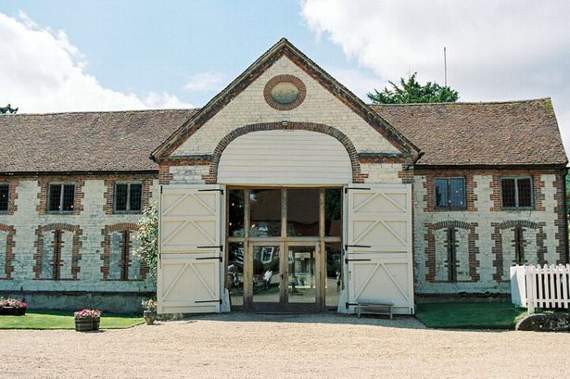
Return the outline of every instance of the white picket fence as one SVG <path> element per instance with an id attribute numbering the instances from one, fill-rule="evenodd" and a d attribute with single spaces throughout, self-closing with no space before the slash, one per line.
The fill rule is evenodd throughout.
<path id="1" fill-rule="evenodd" d="M 533 313 L 536 308 L 550 309 L 557 308 L 568 308 L 570 303 L 570 265 L 548 265 L 540 266 L 525 265 L 521 266 L 514 266 L 510 268 L 511 289 L 512 303 L 527 308 L 529 313 Z"/>

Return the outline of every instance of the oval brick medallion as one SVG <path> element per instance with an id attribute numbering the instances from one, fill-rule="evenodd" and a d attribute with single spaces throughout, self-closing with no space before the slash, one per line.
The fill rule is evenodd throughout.
<path id="1" fill-rule="evenodd" d="M 306 94 L 306 88 L 303 82 L 295 76 L 289 75 L 278 75 L 269 80 L 265 86 L 264 91 L 264 96 L 267 103 L 276 110 L 290 110 L 295 108 L 303 102 Z"/>

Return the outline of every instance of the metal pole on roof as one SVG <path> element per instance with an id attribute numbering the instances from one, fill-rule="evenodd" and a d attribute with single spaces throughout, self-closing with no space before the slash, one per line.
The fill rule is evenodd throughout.
<path id="1" fill-rule="evenodd" d="M 444 45 L 443 49 L 444 61 L 444 84 L 446 88 L 447 86 L 447 65 L 446 52 L 446 48 Z"/>

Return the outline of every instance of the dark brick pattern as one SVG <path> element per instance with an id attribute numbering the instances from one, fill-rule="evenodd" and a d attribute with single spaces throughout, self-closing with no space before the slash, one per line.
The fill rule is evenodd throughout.
<path id="1" fill-rule="evenodd" d="M 38 183 L 40 190 L 37 195 L 39 200 L 37 208 L 38 214 L 43 215 L 48 213 L 48 199 L 49 183 L 71 183 L 75 184 L 74 201 L 74 207 L 72 212 L 69 212 L 74 215 L 79 215 L 83 210 L 83 200 L 85 195 L 83 191 L 83 187 L 85 183 L 86 176 L 71 175 L 69 176 L 42 176 L 38 178 Z"/>
<path id="2" fill-rule="evenodd" d="M 81 238 L 83 231 L 79 225 L 74 225 L 62 223 L 52 223 L 54 224 L 41 225 L 36 228 L 36 240 L 34 244 L 36 251 L 34 255 L 35 264 L 32 271 L 36 274 L 34 279 L 51 279 L 49 278 L 42 278 L 42 259 L 44 252 L 44 236 L 46 232 L 59 230 L 62 234 L 66 232 L 73 233 L 72 246 L 72 259 L 70 268 L 72 276 L 72 280 L 79 280 L 80 267 L 79 262 L 81 258 L 80 249 L 81 251 Z"/>
<path id="3" fill-rule="evenodd" d="M 120 224 L 108 225 L 102 229 L 103 240 L 101 244 L 104 252 L 101 255 L 102 265 L 100 269 L 103 280 L 109 280 L 111 253 L 112 255 L 111 246 L 111 235 L 116 232 L 122 232 L 136 233 L 138 226 L 134 223 L 118 223 Z M 132 252 L 131 246 L 129 241 L 128 245 L 122 247 L 128 249 L 129 253 L 129 259 L 120 263 L 125 266 L 121 268 L 127 270 L 131 263 Z M 140 268 L 140 280 L 145 280 L 149 268 L 141 263 Z M 126 280 L 132 280 L 131 278 Z"/>
<path id="4" fill-rule="evenodd" d="M 0 230 L 6 232 L 6 237 L 5 248 L 3 252 L 4 254 L 0 251 L 0 258 L 4 260 L 4 273 L 0 272 L 0 280 L 9 280 L 13 279 L 12 274 L 14 270 L 13 261 L 14 263 L 14 249 L 15 245 L 14 236 L 16 231 L 13 225 L 0 224 Z"/>
<path id="5" fill-rule="evenodd" d="M 480 280 L 480 276 L 478 270 L 480 263 L 478 259 L 479 248 L 475 245 L 480 236 L 476 233 L 476 229 L 479 223 L 468 223 L 461 221 L 441 221 L 443 222 L 431 223 L 427 223 L 424 225 L 426 232 L 424 238 L 426 242 L 426 249 L 425 254 L 427 259 L 425 263 L 427 268 L 426 281 L 431 282 L 437 282 L 436 277 L 436 252 L 435 231 L 441 229 L 455 228 L 468 230 L 468 254 L 469 274 L 471 278 L 470 282 L 476 282 Z"/>
<path id="6" fill-rule="evenodd" d="M 511 220 L 498 223 L 490 223 L 493 230 L 491 238 L 495 243 L 492 252 L 495 258 L 493 261 L 493 266 L 496 269 L 494 278 L 498 283 L 510 280 L 501 278 L 505 263 L 503 255 L 504 249 L 502 235 L 508 229 L 514 237 L 511 241 L 513 249 L 516 243 L 515 238 L 515 228 L 522 228 L 524 240 L 522 244 L 523 251 L 528 244 L 528 239 L 527 234 L 530 230 L 534 231 L 537 249 L 536 256 L 537 263 L 542 265 L 547 263 L 545 256 L 547 249 L 544 243 L 547 237 L 544 231 L 545 222 L 538 223 L 526 220 Z M 524 256 L 524 263 L 528 263 L 529 253 Z"/>
<path id="7" fill-rule="evenodd" d="M 114 214 L 113 210 L 114 198 L 114 188 L 116 182 L 142 182 L 142 207 L 143 209 L 149 205 L 152 194 L 152 182 L 155 175 L 150 175 L 116 175 L 105 177 L 104 181 L 105 187 L 104 198 L 105 202 L 103 206 L 105 214 L 109 215 Z"/>

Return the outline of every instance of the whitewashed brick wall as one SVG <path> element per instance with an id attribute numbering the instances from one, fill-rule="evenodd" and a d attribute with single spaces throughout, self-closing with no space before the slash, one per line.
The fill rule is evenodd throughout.
<path id="1" fill-rule="evenodd" d="M 21 178 L 17 187 L 16 211 L 14 215 L 0 214 L 0 223 L 14 226 L 16 230 L 14 237 L 14 259 L 12 263 L 14 270 L 11 280 L 0 280 L 0 291 L 93 291 L 114 291 L 141 292 L 154 291 L 153 284 L 149 281 L 120 281 L 102 280 L 101 266 L 104 264 L 101 258 L 103 251 L 103 236 L 102 231 L 105 226 L 122 223 L 136 223 L 141 215 L 135 214 L 104 214 L 104 193 L 106 189 L 103 179 L 90 179 L 84 176 L 85 182 L 84 188 L 83 211 L 78 215 L 51 214 L 39 215 L 36 209 L 39 203 L 38 196 L 40 189 L 37 178 Z M 63 223 L 80 226 L 82 230 L 78 280 L 63 280 L 35 279 L 34 271 L 37 235 L 36 230 L 39 226 L 54 223 Z M 61 277 L 67 279 L 71 278 L 70 263 L 73 233 L 66 230 L 63 234 L 62 256 L 65 263 L 61 271 Z M 44 263 L 50 263 L 53 251 L 52 244 L 53 232 L 49 231 L 43 234 L 44 248 Z M 158 180 L 154 180 L 151 201 L 156 203 L 159 197 L 158 190 Z M 51 267 L 43 265 L 45 272 L 42 277 L 51 277 Z M 5 246 L 6 233 L 0 232 L 0 246 Z M 133 262 L 131 270 L 138 273 L 138 262 Z M 0 249 L 0 262 L 4 260 L 5 249 Z M 118 266 L 111 270 L 120 270 Z M 134 232 L 131 238 L 135 239 Z M 136 247 L 135 241 L 132 248 Z M 0 270 L 3 271 L 0 263 Z"/>
<path id="2" fill-rule="evenodd" d="M 560 257 L 557 252 L 558 242 L 556 238 L 559 229 L 555 224 L 558 217 L 556 210 L 557 203 L 556 199 L 555 174 L 544 174 L 539 176 L 544 183 L 542 190 L 544 211 L 491 211 L 492 175 L 474 175 L 475 211 L 426 212 L 426 176 L 416 176 L 413 187 L 414 199 L 414 226 L 416 291 L 420 293 L 433 294 L 461 292 L 496 292 L 509 293 L 509 281 L 498 282 L 495 278 L 496 268 L 493 263 L 496 258 L 492 251 L 496 244 L 491 235 L 496 231 L 491 224 L 514 220 L 527 221 L 546 224 L 543 229 L 546 236 L 544 243 L 546 249 L 545 260 L 550 263 L 556 263 Z M 425 238 L 427 231 L 425 224 L 433 224 L 444 221 L 458 221 L 478 224 L 475 230 L 478 236 L 476 246 L 479 250 L 477 257 L 479 264 L 477 271 L 481 279 L 476 282 L 463 282 L 451 283 L 442 281 L 430 282 L 426 280 L 428 258 L 426 254 L 427 243 Z M 504 259 L 504 279 L 508 281 L 508 269 L 514 259 L 514 248 L 511 244 L 515 234 L 512 228 L 501 229 Z M 436 250 L 437 267 L 445 272 L 436 272 L 436 280 L 443 280 L 447 275 L 447 268 L 442 260 L 447 258 L 444 233 L 436 237 Z M 536 230 L 524 228 L 525 248 L 525 259 L 530 263 L 537 263 Z M 466 245 L 461 243 L 458 249 L 458 260 L 466 254 Z M 457 235 L 457 239 L 466 238 L 466 231 L 464 236 Z"/>

